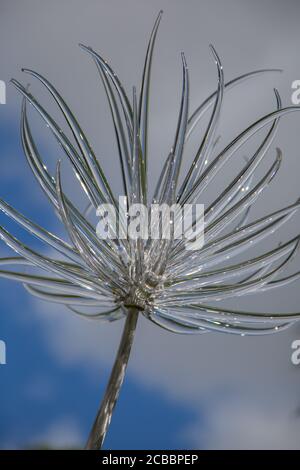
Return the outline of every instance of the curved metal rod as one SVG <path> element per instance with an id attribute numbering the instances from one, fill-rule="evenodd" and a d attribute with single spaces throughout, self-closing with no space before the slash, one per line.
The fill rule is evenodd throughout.
<path id="1" fill-rule="evenodd" d="M 128 362 L 134 338 L 139 310 L 134 307 L 127 308 L 127 316 L 121 340 L 116 358 L 106 390 L 87 442 L 85 449 L 88 450 L 96 450 L 101 449 L 109 426 L 111 421 L 113 411 L 119 396 L 120 390 L 123 383 Z"/>

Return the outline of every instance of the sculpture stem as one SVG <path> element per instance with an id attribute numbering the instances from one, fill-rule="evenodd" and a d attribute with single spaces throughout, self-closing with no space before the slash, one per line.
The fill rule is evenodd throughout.
<path id="1" fill-rule="evenodd" d="M 96 450 L 101 449 L 109 426 L 111 421 L 113 411 L 119 396 L 120 390 L 124 379 L 134 337 L 138 316 L 138 309 L 134 307 L 130 307 L 127 311 L 127 316 L 121 340 L 115 361 L 105 393 L 87 442 L 85 449 L 88 450 Z"/>

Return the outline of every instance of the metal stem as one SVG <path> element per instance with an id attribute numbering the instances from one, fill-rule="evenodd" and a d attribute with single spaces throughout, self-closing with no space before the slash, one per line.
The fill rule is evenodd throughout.
<path id="1" fill-rule="evenodd" d="M 120 390 L 124 379 L 134 337 L 138 316 L 138 309 L 134 307 L 129 307 L 126 320 L 121 340 L 116 358 L 105 393 L 87 442 L 85 449 L 90 450 L 94 450 L 101 449 L 109 426 L 111 421 L 113 411 L 119 396 Z"/>

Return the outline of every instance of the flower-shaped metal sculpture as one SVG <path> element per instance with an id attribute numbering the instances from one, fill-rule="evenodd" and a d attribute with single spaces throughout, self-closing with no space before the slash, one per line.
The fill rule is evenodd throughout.
<path id="1" fill-rule="evenodd" d="M 107 62 L 90 47 L 81 46 L 94 60 L 105 89 L 111 111 L 118 149 L 124 191 L 128 204 L 141 203 L 150 209 L 151 203 L 182 205 L 199 201 L 204 191 L 228 160 L 256 133 L 265 126 L 269 126 L 265 138 L 232 181 L 205 210 L 204 225 L 204 245 L 200 250 L 187 251 L 183 240 L 174 239 L 102 239 L 97 236 L 95 224 L 91 223 L 87 212 L 81 212 L 63 191 L 59 163 L 55 177 L 50 175 L 40 155 L 28 122 L 26 103 L 31 103 L 50 129 L 72 165 L 90 206 L 96 210 L 102 204 L 110 204 L 118 210 L 116 197 L 85 134 L 63 98 L 48 80 L 32 70 L 23 69 L 45 86 L 61 110 L 74 138 L 73 143 L 32 94 L 16 80 L 11 81 L 24 97 L 21 120 L 21 135 L 23 147 L 30 168 L 66 228 L 70 241 L 65 241 L 34 223 L 1 199 L 0 206 L 3 212 L 50 247 L 55 248 L 61 256 L 56 259 L 45 256 L 29 248 L 4 229 L 0 227 L 0 237 L 17 253 L 19 257 L 1 259 L 1 265 L 27 265 L 50 272 L 51 277 L 25 271 L 1 270 L 0 276 L 22 282 L 28 291 L 39 298 L 65 305 L 75 313 L 86 318 L 112 321 L 125 317 L 125 327 L 116 360 L 106 392 L 87 445 L 88 450 L 98 448 L 102 445 L 124 377 L 139 314 L 165 329 L 179 333 L 199 333 L 214 331 L 246 335 L 261 335 L 284 329 L 300 318 L 300 313 L 269 314 L 228 310 L 214 303 L 232 297 L 277 288 L 299 279 L 300 273 L 278 278 L 297 250 L 299 243 L 298 236 L 259 256 L 234 264 L 233 258 L 275 232 L 293 216 L 300 207 L 299 201 L 252 222 L 247 222 L 249 209 L 277 174 L 281 163 L 281 152 L 278 148 L 275 161 L 255 185 L 252 181 L 252 176 L 267 153 L 276 133 L 280 116 L 300 108 L 294 107 L 282 108 L 279 95 L 275 89 L 277 109 L 253 123 L 216 155 L 216 134 L 224 91 L 246 80 L 277 69 L 253 71 L 225 83 L 222 66 L 216 51 L 211 47 L 218 74 L 218 89 L 189 115 L 189 77 L 185 58 L 182 53 L 183 87 L 178 122 L 174 143 L 161 172 L 153 198 L 149 199 L 147 149 L 150 77 L 154 43 L 161 16 L 160 12 L 153 29 L 147 50 L 139 99 L 134 88 L 131 103 L 118 77 Z M 188 140 L 204 114 L 212 108 L 208 125 L 189 170 L 181 177 L 181 164 Z"/>

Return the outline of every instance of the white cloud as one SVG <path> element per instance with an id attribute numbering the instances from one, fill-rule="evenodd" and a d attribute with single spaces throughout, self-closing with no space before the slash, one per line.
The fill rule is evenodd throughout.
<path id="1" fill-rule="evenodd" d="M 237 450 L 275 450 L 300 449 L 299 441 L 300 423 L 299 417 L 290 414 L 289 409 L 280 402 L 275 406 L 269 406 L 267 402 L 258 403 L 257 401 L 244 401 L 238 399 L 229 401 L 222 401 L 207 409 L 207 413 L 209 413 L 208 428 L 208 433 L 204 435 L 202 423 L 195 424 L 186 431 L 185 436 L 189 438 L 194 449 L 204 444 L 207 449 L 222 450 L 226 450 L 230 449 Z"/>
<path id="2" fill-rule="evenodd" d="M 190 337 L 168 334 L 141 318 L 128 371 L 131 377 L 145 387 L 153 389 L 181 405 L 195 411 L 195 424 L 204 411 L 206 423 L 201 431 L 201 423 L 181 432 L 190 439 L 191 446 L 204 441 L 208 447 L 275 447 L 300 446 L 294 435 L 299 426 L 296 416 L 296 410 L 300 403 L 298 394 L 300 382 L 300 369 L 292 365 L 290 359 L 292 341 L 298 331 L 292 329 L 285 333 L 263 338 L 244 338 L 212 334 Z M 121 332 L 122 322 L 110 324 L 91 322 L 76 318 L 65 310 L 36 300 L 33 304 L 36 312 L 36 320 L 41 323 L 48 346 L 58 361 L 65 365 L 76 363 L 89 372 L 92 379 L 100 382 L 107 379 L 103 368 L 111 367 Z M 203 437 L 203 428 L 208 433 Z M 259 431 L 255 432 L 255 426 L 259 426 Z M 99 373 L 101 366 L 103 372 Z"/>
<path id="3" fill-rule="evenodd" d="M 29 445 L 35 445 L 46 446 L 50 448 L 59 449 L 64 449 L 81 448 L 84 441 L 84 439 L 82 435 L 77 422 L 73 418 L 65 417 L 51 424 L 48 429 L 43 432 L 37 436 L 32 438 Z"/>

